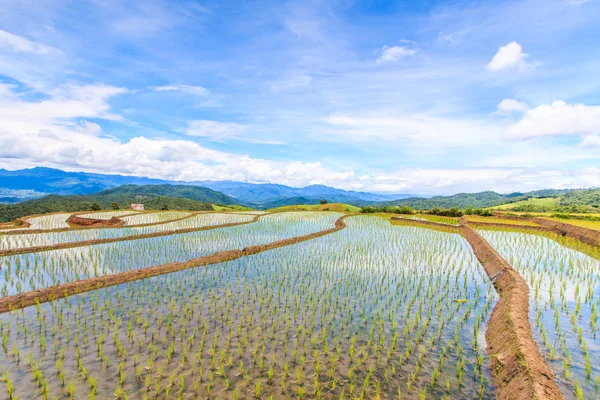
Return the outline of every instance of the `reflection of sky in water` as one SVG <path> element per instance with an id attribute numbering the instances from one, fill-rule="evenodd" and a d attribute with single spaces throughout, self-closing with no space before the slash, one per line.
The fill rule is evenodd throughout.
<path id="1" fill-rule="evenodd" d="M 181 221 L 170 222 L 158 225 L 143 227 L 129 227 L 93 229 L 86 229 L 61 232 L 51 232 L 35 234 L 11 235 L 4 235 L 0 236 L 0 250 L 51 245 L 61 243 L 75 242 L 100 239 L 115 238 L 179 229 L 194 228 L 228 223 L 250 221 L 254 217 L 250 215 L 242 215 L 210 213 L 211 214 L 200 214 Z"/>
<path id="2" fill-rule="evenodd" d="M 280 213 L 265 216 L 255 223 L 225 228 L 152 238 L 117 242 L 105 244 L 19 255 L 0 258 L 3 271 L 8 271 L 9 265 L 11 273 L 0 274 L 1 295 L 5 296 L 66 282 L 173 262 L 180 262 L 222 251 L 267 243 L 291 237 L 304 235 L 333 227 L 335 221 L 343 214 L 337 213 L 309 212 Z M 252 218 L 252 216 L 237 215 L 233 218 Z M 16 273 L 20 263 L 20 272 Z"/>
<path id="3" fill-rule="evenodd" d="M 317 321 L 322 313 L 334 318 L 327 338 L 331 350 L 333 337 L 341 341 L 343 358 L 347 359 L 349 338 L 345 333 L 347 328 L 356 337 L 358 347 L 368 345 L 372 322 L 381 321 L 384 326 L 381 336 L 386 347 L 379 350 L 384 356 L 392 340 L 392 320 L 400 337 L 397 349 L 392 349 L 391 360 L 398 360 L 410 342 L 413 350 L 410 362 L 405 362 L 390 379 L 404 383 L 412 371 L 415 360 L 441 328 L 440 338 L 424 358 L 415 388 L 429 386 L 433 369 L 439 362 L 441 353 L 445 353 L 444 376 L 452 381 L 452 398 L 476 398 L 480 383 L 474 366 L 478 356 L 483 358 L 484 398 L 492 398 L 494 392 L 485 352 L 485 323 L 497 297 L 493 288 L 469 247 L 461 236 L 419 228 L 393 226 L 383 219 L 369 216 L 347 218 L 348 228 L 320 238 L 204 268 L 196 268 L 112 287 L 54 302 L 70 306 L 52 307 L 51 302 L 40 305 L 48 321 L 56 321 L 56 313 L 60 311 L 71 327 L 70 337 L 81 342 L 81 328 L 100 315 L 90 312 L 88 305 L 94 296 L 99 296 L 96 304 L 112 312 L 110 325 L 119 321 L 124 344 L 129 355 L 134 344 L 126 339 L 128 315 L 134 319 L 137 310 L 142 310 L 142 315 L 157 316 L 145 310 L 149 307 L 158 314 L 175 316 L 175 324 L 180 323 L 184 307 L 190 304 L 190 298 L 203 297 L 205 309 L 215 300 L 215 309 L 222 309 L 223 304 L 248 306 L 250 310 L 259 310 L 258 299 L 277 294 L 283 284 L 282 296 L 299 300 L 299 310 L 310 310 L 313 304 L 320 304 L 316 311 Z M 95 351 L 83 352 L 84 362 L 102 383 L 98 398 L 114 392 L 116 369 L 121 360 L 115 351 L 110 350 L 112 340 L 107 340 L 105 355 L 111 358 L 111 370 L 100 368 Z M 25 362 L 16 367 L 7 356 L 0 361 L 0 367 L 8 368 L 13 378 L 23 374 L 23 382 L 31 377 Z M 56 361 L 51 351 L 41 354 L 34 348 L 35 357 L 45 371 L 54 371 Z M 466 363 L 461 391 L 456 392 L 458 346 Z M 320 301 L 330 293 L 343 304 L 351 304 L 347 313 L 336 307 L 325 307 Z M 375 365 L 373 378 L 382 381 L 384 364 L 376 365 L 376 353 L 371 353 L 368 365 Z M 428 387 L 428 398 L 439 398 L 447 393 L 442 380 L 436 389 Z M 25 320 L 37 332 L 35 306 L 25 310 Z M 79 386 L 81 379 L 71 353 L 65 360 Z M 55 337 L 45 330 L 49 350 L 56 340 L 64 346 L 63 330 Z M 83 259 L 87 257 L 86 249 L 56 252 Z M 307 328 L 311 312 L 304 316 L 293 317 L 292 322 Z M 415 320 L 417 314 L 420 318 L 419 326 L 410 329 L 406 341 L 403 337 L 403 329 Z M 420 338 L 421 328 L 425 326 L 430 306 L 434 309 L 424 337 Z M 196 324 L 201 314 L 213 328 L 212 314 L 204 314 L 200 308 Z M 14 324 L 16 317 L 6 314 L 0 320 Z M 137 389 L 136 380 L 127 378 L 125 384 Z M 481 321 L 479 333 L 474 337 L 474 323 Z M 49 383 L 58 393 L 61 389 L 54 379 Z M 458 326 L 458 345 L 450 345 L 454 338 Z M 177 360 L 165 368 L 179 368 Z M 308 371 L 312 372 L 309 352 L 307 359 Z M 37 390 L 19 384 L 19 390 Z M 394 391 L 393 386 L 381 385 L 384 390 Z M 323 293 L 315 301 L 310 295 Z M 465 299 L 466 303 L 455 303 L 454 299 Z M 140 325 L 134 324 L 133 330 L 140 330 Z M 127 298 L 126 303 L 119 303 L 119 299 Z M 161 300 L 159 305 L 148 299 Z M 128 376 L 134 373 L 132 369 L 127 369 Z M 472 348 L 473 340 L 480 348 Z M 273 312 L 282 312 L 276 305 Z M 70 343 L 72 353 L 76 344 Z M 440 317 L 435 314 L 439 305 Z M 206 343 L 213 343 L 210 335 Z M 356 373 L 367 373 L 367 368 Z M 413 306 L 408 313 L 409 301 Z"/>
<path id="4" fill-rule="evenodd" d="M 593 303 L 597 308 L 600 291 L 600 261 L 572 249 L 565 247 L 550 239 L 538 235 L 512 232 L 479 230 L 479 232 L 524 278 L 530 286 L 530 318 L 535 339 L 547 359 L 566 395 L 571 395 L 573 391 L 573 379 L 577 379 L 587 398 L 595 392 L 594 385 L 594 378 L 600 375 L 600 339 L 593 331 L 590 324 Z M 583 342 L 587 345 L 591 362 L 591 380 L 586 380 L 585 357 L 583 350 Z M 570 354 L 572 358 L 570 368 L 573 378 L 565 380 L 563 365 L 563 360 Z M 576 318 L 577 332 L 573 328 L 570 317 L 575 313 L 578 298 L 580 302 L 580 313 Z M 555 310 L 558 310 L 560 334 L 556 327 Z M 592 301 L 585 302 L 590 286 Z M 582 344 L 579 340 L 578 329 L 582 329 Z M 556 352 L 555 360 L 551 360 L 552 350 Z M 541 328 L 535 325 L 539 317 Z M 540 287 L 536 296 L 536 286 Z M 544 341 L 544 332 L 546 336 L 546 345 Z"/>

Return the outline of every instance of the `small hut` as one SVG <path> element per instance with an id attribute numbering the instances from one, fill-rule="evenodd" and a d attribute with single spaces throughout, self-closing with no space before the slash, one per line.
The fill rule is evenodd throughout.
<path id="1" fill-rule="evenodd" d="M 143 211 L 144 211 L 144 204 L 131 204 L 130 207 L 132 210 Z"/>

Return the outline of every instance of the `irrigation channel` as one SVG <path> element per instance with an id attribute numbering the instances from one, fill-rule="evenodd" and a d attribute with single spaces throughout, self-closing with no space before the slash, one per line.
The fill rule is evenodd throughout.
<path id="1" fill-rule="evenodd" d="M 540 333 L 532 337 L 528 296 L 533 277 L 519 274 L 525 266 L 513 269 L 475 229 L 417 220 L 388 222 L 381 217 L 302 212 L 267 214 L 251 224 L 165 236 L 2 257 L 4 297 L 0 299 L 0 327 L 4 357 L 0 364 L 9 397 L 106 398 L 437 398 L 557 398 L 595 395 L 593 379 L 572 379 L 582 371 L 573 369 L 559 385 L 538 349 Z M 574 319 L 594 318 L 596 295 L 588 293 L 572 314 Z M 593 335 L 578 333 L 587 343 L 579 347 L 595 357 L 595 328 Z M 574 344 L 565 337 L 565 349 Z M 597 267 L 585 264 L 583 272 Z"/>

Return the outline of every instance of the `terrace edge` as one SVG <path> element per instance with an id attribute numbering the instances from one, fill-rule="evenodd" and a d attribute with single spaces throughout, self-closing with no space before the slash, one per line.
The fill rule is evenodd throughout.
<path id="1" fill-rule="evenodd" d="M 197 267 L 224 262 L 282 247 L 302 242 L 333 233 L 346 228 L 344 220 L 350 214 L 339 217 L 332 228 L 301 236 L 281 240 L 261 245 L 245 247 L 241 250 L 237 249 L 219 252 L 187 261 L 165 264 L 89 279 L 57 285 L 41 289 L 0 298 L 0 314 L 51 301 L 107 287 Z"/>

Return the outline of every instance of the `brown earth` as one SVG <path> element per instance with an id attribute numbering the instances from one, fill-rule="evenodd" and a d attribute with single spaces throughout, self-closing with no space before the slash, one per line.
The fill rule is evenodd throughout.
<path id="1" fill-rule="evenodd" d="M 461 224 L 457 229 L 470 245 L 500 297 L 492 312 L 487 324 L 486 337 L 489 362 L 497 392 L 497 399 L 563 399 L 564 397 L 555 380 L 552 372 L 539 351 L 536 343 L 533 339 L 531 326 L 528 315 L 529 309 L 529 287 L 525 281 L 477 232 L 462 222 L 466 219 L 462 219 Z M 443 229 L 448 229 L 447 225 L 429 221 L 424 221 L 393 217 L 394 222 L 399 220 L 404 224 Z M 505 228 L 505 224 L 495 224 Z"/>
<path id="2" fill-rule="evenodd" d="M 125 225 L 125 221 L 119 218 L 113 216 L 111 219 L 105 220 L 107 219 L 102 219 L 86 218 L 75 215 L 72 215 L 65 221 L 69 224 L 88 227 L 107 226 L 113 227 L 117 226 L 121 226 Z"/>
<path id="3" fill-rule="evenodd" d="M 552 220 L 537 217 L 532 219 L 535 222 L 563 236 L 568 236 L 573 237 L 585 243 L 595 246 L 600 246 L 600 231 L 597 231 L 583 227 L 573 225 Z"/>
<path id="4" fill-rule="evenodd" d="M 232 250 L 221 252 L 184 262 L 165 264 L 106 276 L 68 283 L 6 297 L 0 299 L 0 313 L 3 313 L 37 304 L 55 300 L 69 296 L 106 287 L 196 267 L 223 262 L 281 247 L 287 246 L 323 236 L 344 229 L 346 226 L 343 220 L 347 216 L 342 216 L 334 223 L 336 227 L 302 236 L 282 240 L 263 245 L 247 247 L 242 250 Z"/>
<path id="5" fill-rule="evenodd" d="M 529 287 L 523 278 L 479 235 L 470 227 L 461 224 L 461 233 L 471 246 L 476 256 L 483 266 L 489 278 L 493 283 L 500 297 L 490 316 L 486 332 L 487 350 L 497 392 L 497 399 L 560 399 L 564 398 L 555 380 L 552 372 L 542 356 L 534 340 L 528 315 L 529 309 Z"/>
<path id="6" fill-rule="evenodd" d="M 190 218 L 198 214 L 207 213 L 211 212 L 192 212 L 190 215 L 170 220 L 164 221 L 153 222 L 142 224 L 111 226 L 104 225 L 94 226 L 86 226 L 73 224 L 69 227 L 50 229 L 37 229 L 19 230 L 0 232 L 0 235 L 17 235 L 30 234 L 43 233 L 58 232 L 79 230 L 86 229 L 120 228 L 143 227 L 158 225 L 166 223 L 174 222 Z M 31 218 L 36 216 L 57 214 L 59 213 L 50 213 L 48 214 L 40 214 L 23 217 L 23 221 L 28 225 L 22 225 L 15 228 L 20 228 L 30 226 L 30 224 L 24 218 Z M 74 213 L 75 217 L 80 214 L 90 213 L 90 211 L 83 211 L 85 212 Z M 133 213 L 120 216 L 122 217 L 141 214 L 142 213 Z M 151 211 L 155 213 L 160 211 Z"/>
<path id="7" fill-rule="evenodd" d="M 131 240 L 135 240 L 142 239 L 179 234 L 222 228 L 252 223 L 258 221 L 262 214 L 248 221 L 234 222 L 225 224 L 208 226 L 193 228 L 188 228 L 155 232 L 144 234 L 134 235 L 112 238 L 97 239 L 84 241 L 60 243 L 52 245 L 0 250 L 0 256 L 5 256 L 54 250 L 109 243 Z"/>
<path id="8" fill-rule="evenodd" d="M 446 232 L 460 233 L 459 226 L 452 225 L 439 223 L 425 220 L 418 220 L 400 217 L 391 217 L 390 222 L 394 224 L 407 225 L 420 227 L 431 228 L 440 231 L 440 230 Z"/>

